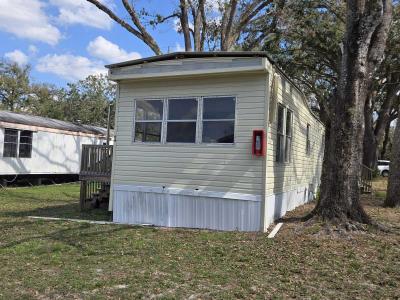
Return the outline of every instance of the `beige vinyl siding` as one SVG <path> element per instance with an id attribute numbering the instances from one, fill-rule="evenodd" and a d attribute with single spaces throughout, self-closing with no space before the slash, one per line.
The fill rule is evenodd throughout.
<path id="1" fill-rule="evenodd" d="M 282 163 L 276 162 L 277 121 L 277 116 L 273 117 L 273 122 L 269 124 L 267 143 L 266 196 L 289 191 L 301 187 L 307 187 L 311 184 L 315 185 L 319 183 L 323 156 L 323 145 L 324 127 L 312 114 L 303 100 L 302 96 L 284 77 L 279 81 L 278 94 L 278 102 L 282 104 L 293 112 L 292 154 L 290 163 Z M 310 135 L 311 147 L 311 154 L 307 156 L 306 149 L 306 140 L 307 124 L 311 125 Z"/>
<path id="2" fill-rule="evenodd" d="M 263 190 L 262 158 L 253 158 L 251 152 L 252 129 L 264 128 L 265 93 L 266 87 L 265 74 L 241 74 L 239 75 L 215 75 L 192 78 L 176 78 L 122 82 L 119 85 L 120 96 L 117 107 L 118 111 L 115 152 L 113 166 L 113 184 L 190 189 L 196 189 L 261 195 Z M 133 132 L 134 98 L 185 97 L 191 96 L 236 96 L 235 145 L 166 144 L 133 144 Z"/>

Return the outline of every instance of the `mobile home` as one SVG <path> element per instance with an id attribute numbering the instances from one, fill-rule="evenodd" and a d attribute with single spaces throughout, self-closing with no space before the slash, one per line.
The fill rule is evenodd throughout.
<path id="1" fill-rule="evenodd" d="M 303 94 L 284 73 L 277 68 L 264 52 L 188 52 L 169 54 L 109 65 L 109 77 L 118 83 L 118 93 L 111 187 L 110 209 L 116 222 L 134 224 L 152 224 L 157 226 L 203 228 L 222 230 L 265 231 L 270 223 L 292 209 L 312 199 L 315 195 L 319 184 L 323 156 L 324 126 L 309 108 Z"/>
<path id="2" fill-rule="evenodd" d="M 82 144 L 101 144 L 106 141 L 106 129 L 93 126 L 83 125 L 47 118 L 5 111 L 0 111 L 0 177 L 4 179 L 18 176 L 33 177 L 38 178 L 42 177 L 51 178 L 52 176 L 73 175 L 78 175 L 80 170 L 80 160 Z"/>

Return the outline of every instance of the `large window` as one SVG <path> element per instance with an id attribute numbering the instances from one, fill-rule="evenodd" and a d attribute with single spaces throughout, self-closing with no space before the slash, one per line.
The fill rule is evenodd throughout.
<path id="1" fill-rule="evenodd" d="M 164 105 L 162 100 L 137 100 L 136 103 L 135 131 L 135 141 L 142 142 L 161 142 L 161 137 Z"/>
<path id="2" fill-rule="evenodd" d="M 3 157 L 17 157 L 18 141 L 18 130 L 12 129 L 5 129 L 4 132 L 4 142 Z"/>
<path id="3" fill-rule="evenodd" d="M 221 96 L 223 97 L 211 97 L 197 98 L 193 97 L 181 98 L 174 98 L 151 100 L 136 100 L 135 125 L 135 131 L 134 142 L 180 143 L 213 143 L 230 144 L 234 143 L 235 111 L 235 97 Z"/>
<path id="4" fill-rule="evenodd" d="M 3 157 L 14 157 L 27 158 L 31 158 L 32 152 L 32 131 L 27 131 L 25 130 L 21 131 L 14 129 L 4 129 L 4 142 Z"/>
<path id="5" fill-rule="evenodd" d="M 293 112 L 283 106 L 284 105 L 279 104 L 277 114 L 277 131 L 276 154 L 276 162 L 290 162 L 291 160 L 292 145 L 293 131 Z"/>

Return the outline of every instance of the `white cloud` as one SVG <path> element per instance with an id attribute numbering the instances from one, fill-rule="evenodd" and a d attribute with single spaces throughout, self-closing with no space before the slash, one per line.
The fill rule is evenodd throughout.
<path id="1" fill-rule="evenodd" d="M 61 36 L 60 31 L 54 26 L 50 24 L 49 19 L 46 15 L 43 9 L 45 4 L 38 0 L 0 0 L 0 30 L 2 30 L 16 35 L 17 37 L 40 41 L 53 45 L 57 44 Z"/>
<path id="2" fill-rule="evenodd" d="M 105 73 L 107 72 L 101 63 L 92 61 L 86 57 L 80 56 L 76 56 L 67 54 L 61 55 L 54 54 L 42 57 L 38 60 L 38 64 L 36 65 L 36 69 L 41 72 L 52 73 L 61 77 L 68 80 L 76 80 L 83 79 L 90 75 Z"/>
<path id="3" fill-rule="evenodd" d="M 136 59 L 142 58 L 140 54 L 136 52 L 128 52 L 101 36 L 99 36 L 89 43 L 87 47 L 87 51 L 93 56 L 100 59 L 107 61 L 109 63 L 114 63 L 116 62 Z"/>
<path id="4" fill-rule="evenodd" d="M 177 42 L 175 47 L 174 50 L 175 51 L 180 52 L 184 52 L 185 50 L 185 49 L 181 44 Z"/>
<path id="5" fill-rule="evenodd" d="M 37 54 L 39 50 L 38 49 L 35 45 L 29 45 L 28 49 L 31 54 L 33 55 Z"/>
<path id="6" fill-rule="evenodd" d="M 92 4 L 84 0 L 50 0 L 50 3 L 58 8 L 58 15 L 57 20 L 62 24 L 70 25 L 71 24 L 79 24 L 93 27 L 103 29 L 110 29 L 112 25 L 112 21 L 107 15 Z M 102 2 L 109 7 L 113 5 L 110 4 L 110 0 L 104 0 L 100 2 Z"/>
<path id="7" fill-rule="evenodd" d="M 27 64 L 28 62 L 28 56 L 20 50 L 17 49 L 13 51 L 5 53 L 4 57 L 9 60 L 16 63 L 21 66 L 23 66 Z"/>

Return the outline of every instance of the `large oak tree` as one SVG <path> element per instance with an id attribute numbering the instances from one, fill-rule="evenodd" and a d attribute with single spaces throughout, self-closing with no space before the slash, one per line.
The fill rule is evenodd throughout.
<path id="1" fill-rule="evenodd" d="M 346 26 L 338 82 L 334 97 L 330 104 L 330 126 L 327 133 L 326 148 L 324 160 L 323 173 L 321 180 L 321 197 L 313 214 L 328 220 L 343 223 L 353 222 L 370 223 L 370 219 L 363 209 L 360 203 L 360 191 L 359 182 L 363 152 L 364 121 L 364 111 L 366 102 L 370 92 L 373 81 L 373 75 L 383 60 L 385 48 L 392 17 L 392 0 L 347 0 Z"/>

